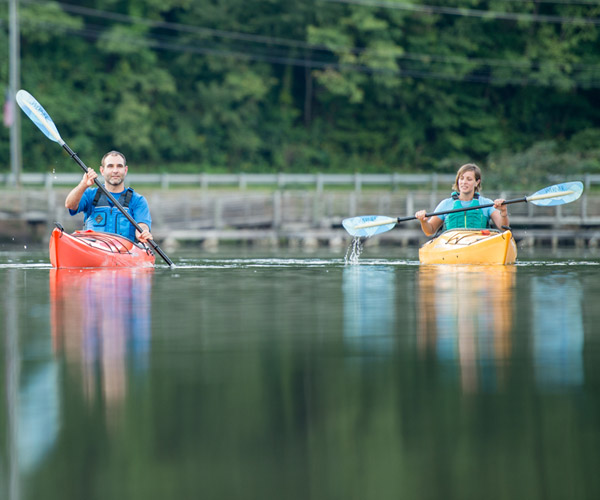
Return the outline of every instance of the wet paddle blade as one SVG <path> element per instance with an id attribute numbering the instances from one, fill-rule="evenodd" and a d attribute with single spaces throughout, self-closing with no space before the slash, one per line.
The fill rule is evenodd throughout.
<path id="1" fill-rule="evenodd" d="M 397 219 L 384 216 L 356 216 L 358 217 L 348 218 L 343 220 L 342 225 L 350 235 L 361 237 L 370 237 L 390 230 L 397 224 Z"/>
<path id="2" fill-rule="evenodd" d="M 51 140 L 58 143 L 62 146 L 64 143 L 53 121 L 45 110 L 33 96 L 24 90 L 19 90 L 16 95 L 16 100 L 18 104 L 24 112 L 39 129 Z"/>
<path id="3" fill-rule="evenodd" d="M 547 187 L 527 197 L 527 202 L 529 202 L 539 206 L 555 206 L 570 203 L 578 199 L 581 195 L 583 191 L 583 183 L 578 181 L 572 181 Z"/>

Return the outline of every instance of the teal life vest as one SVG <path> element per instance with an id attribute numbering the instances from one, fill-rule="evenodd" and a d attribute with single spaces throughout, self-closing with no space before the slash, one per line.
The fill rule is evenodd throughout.
<path id="1" fill-rule="evenodd" d="M 102 190 L 98 189 L 93 201 L 93 209 L 90 215 L 84 222 L 85 229 L 89 229 L 99 232 L 107 232 L 121 235 L 133 241 L 136 241 L 135 232 L 135 228 L 121 212 L 118 208 L 109 204 L 108 198 Z M 127 188 L 121 195 L 118 200 L 128 214 L 129 212 L 129 204 L 133 195 L 133 188 Z"/>
<path id="2" fill-rule="evenodd" d="M 464 211 L 447 214 L 445 221 L 445 230 L 460 228 L 477 229 L 488 228 L 488 219 L 481 209 Z M 455 192 L 451 194 L 454 201 L 453 209 L 465 208 L 459 198 L 459 194 Z M 473 199 L 468 207 L 479 206 L 479 193 L 475 193 Z"/>

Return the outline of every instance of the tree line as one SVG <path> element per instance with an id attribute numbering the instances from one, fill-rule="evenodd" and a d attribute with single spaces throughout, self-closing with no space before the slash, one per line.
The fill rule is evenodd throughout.
<path id="1" fill-rule="evenodd" d="M 500 0 L 423 0 L 408 4 L 400 0 L 308 0 L 300 2 L 269 0 L 85 0 L 76 3 L 21 0 L 19 6 L 21 57 L 21 86 L 33 94 L 51 114 L 63 137 L 88 165 L 95 165 L 105 151 L 122 150 L 136 171 L 329 172 L 451 172 L 466 161 L 476 161 L 497 179 L 512 180 L 540 175 L 600 172 L 600 114 L 599 5 L 586 2 L 508 2 Z M 56 145 L 46 140 L 32 124 L 22 121 L 24 171 L 44 171 L 64 162 Z M 0 52 L 8 55 L 8 2 L 0 2 Z M 0 130 L 1 169 L 9 170 L 9 130 Z M 0 66 L 0 80 L 8 87 L 8 56 Z"/>

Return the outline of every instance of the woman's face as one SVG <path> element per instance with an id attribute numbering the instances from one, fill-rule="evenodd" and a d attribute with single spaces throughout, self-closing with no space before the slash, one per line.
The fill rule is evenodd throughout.
<path id="1" fill-rule="evenodd" d="M 475 188 L 478 186 L 479 182 L 475 176 L 475 172 L 471 171 L 465 171 L 459 178 L 458 182 L 459 192 L 462 194 L 470 194 L 475 192 Z"/>

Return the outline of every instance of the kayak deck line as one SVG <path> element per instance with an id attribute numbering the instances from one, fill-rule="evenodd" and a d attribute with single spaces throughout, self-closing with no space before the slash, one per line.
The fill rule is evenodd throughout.
<path id="1" fill-rule="evenodd" d="M 118 239 L 111 236 L 104 236 L 100 233 L 87 234 L 86 232 L 75 232 L 70 235 L 71 237 L 76 238 L 80 241 L 94 248 L 95 248 L 116 253 L 126 253 L 131 254 L 130 248 L 125 245 L 121 239 Z"/>

